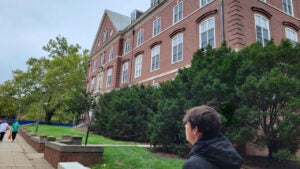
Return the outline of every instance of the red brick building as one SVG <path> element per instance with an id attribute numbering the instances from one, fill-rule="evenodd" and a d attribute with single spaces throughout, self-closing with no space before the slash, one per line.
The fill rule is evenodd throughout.
<path id="1" fill-rule="evenodd" d="M 142 83 L 146 85 L 159 85 L 160 82 L 172 79 L 176 76 L 179 68 L 190 66 L 193 53 L 198 49 L 206 46 L 209 44 L 215 48 L 220 47 L 222 41 L 227 41 L 228 46 L 236 50 L 248 45 L 256 41 L 260 41 L 264 44 L 272 37 L 277 45 L 282 38 L 288 38 L 294 42 L 298 42 L 300 25 L 300 0 L 151 0 L 151 5 L 147 11 L 143 12 L 136 10 L 132 12 L 130 17 L 107 10 L 103 14 L 91 51 L 87 77 L 86 87 L 88 91 L 92 91 L 95 95 L 128 85 Z"/>

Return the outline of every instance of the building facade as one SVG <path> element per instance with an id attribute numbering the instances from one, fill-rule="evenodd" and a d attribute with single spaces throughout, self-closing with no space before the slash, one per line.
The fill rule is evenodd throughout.
<path id="1" fill-rule="evenodd" d="M 193 53 L 199 49 L 211 45 L 214 49 L 221 46 L 222 41 L 226 41 L 228 46 L 233 49 L 238 50 L 257 41 L 265 45 L 272 37 L 277 45 L 282 38 L 288 38 L 294 43 L 298 43 L 300 26 L 300 0 L 151 0 L 150 6 L 148 10 L 144 12 L 134 10 L 129 17 L 112 11 L 106 10 L 103 15 L 91 50 L 86 83 L 86 90 L 92 92 L 96 95 L 127 85 L 140 84 L 158 86 L 160 82 L 170 80 L 176 77 L 178 70 L 183 67 L 189 67 L 191 63 Z"/>

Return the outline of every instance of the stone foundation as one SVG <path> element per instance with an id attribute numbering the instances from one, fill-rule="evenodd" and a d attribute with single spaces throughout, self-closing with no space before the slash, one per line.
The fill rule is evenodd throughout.
<path id="1" fill-rule="evenodd" d="M 59 162 L 73 162 L 75 161 L 80 163 L 86 166 L 90 166 L 101 162 L 103 158 L 103 155 L 104 147 L 100 146 L 92 145 L 83 146 L 85 145 L 69 145 L 61 143 L 55 142 L 47 142 L 45 147 L 44 158 L 55 168 L 57 168 Z"/>

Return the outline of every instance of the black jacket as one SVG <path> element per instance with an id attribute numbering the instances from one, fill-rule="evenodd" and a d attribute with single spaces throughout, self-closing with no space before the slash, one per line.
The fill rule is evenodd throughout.
<path id="1" fill-rule="evenodd" d="M 183 169 L 240 169 L 241 165 L 242 159 L 230 142 L 224 135 L 219 132 L 215 132 L 213 133 L 207 134 L 205 135 L 201 138 L 192 146 L 191 150 L 188 155 L 188 159 L 186 161 L 183 166 Z"/>

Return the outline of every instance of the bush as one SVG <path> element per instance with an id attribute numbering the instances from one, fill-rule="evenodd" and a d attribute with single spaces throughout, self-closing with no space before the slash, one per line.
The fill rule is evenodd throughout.
<path id="1" fill-rule="evenodd" d="M 295 156 L 293 155 L 288 151 L 283 149 L 281 149 L 279 150 L 275 153 L 273 153 L 273 157 L 280 160 L 289 160 L 293 158 Z"/>

